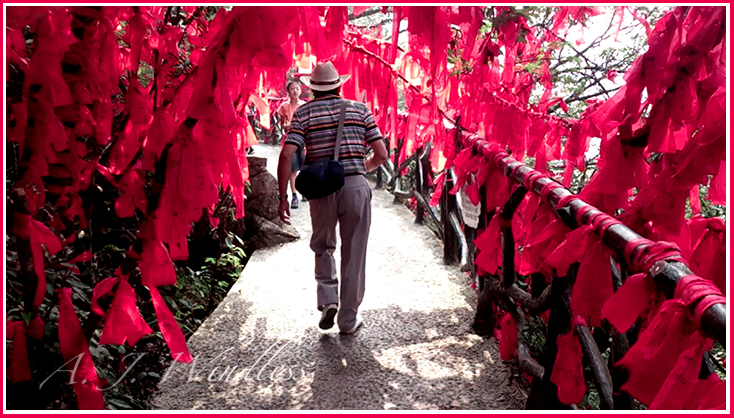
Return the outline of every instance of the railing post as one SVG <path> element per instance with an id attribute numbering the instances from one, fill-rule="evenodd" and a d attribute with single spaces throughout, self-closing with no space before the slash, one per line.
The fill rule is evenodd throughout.
<path id="1" fill-rule="evenodd" d="M 423 146 L 417 150 L 414 155 L 415 161 L 416 162 L 414 175 L 415 179 L 415 191 L 418 193 L 422 193 L 423 189 L 423 173 L 422 175 L 423 168 L 421 164 L 421 160 L 420 156 L 423 151 Z M 423 224 L 425 216 L 425 211 L 423 207 L 416 200 L 416 207 L 415 224 Z"/>

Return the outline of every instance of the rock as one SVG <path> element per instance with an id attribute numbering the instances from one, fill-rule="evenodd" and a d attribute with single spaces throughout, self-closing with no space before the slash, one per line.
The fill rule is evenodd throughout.
<path id="1" fill-rule="evenodd" d="M 248 248 L 252 250 L 260 249 L 298 240 L 300 236 L 296 229 L 280 221 L 278 214 L 278 188 L 277 181 L 273 175 L 268 172 L 266 167 L 267 159 L 261 157 L 247 156 L 250 172 L 250 189 L 246 196 L 246 214 L 245 225 L 247 233 L 245 240 L 249 239 Z"/>
<path id="2" fill-rule="evenodd" d="M 247 214 L 247 226 L 248 230 L 255 230 L 258 232 L 247 243 L 248 250 L 256 250 L 271 247 L 279 244 L 296 241 L 301 237 L 298 232 L 293 226 L 281 223 L 278 219 L 277 223 L 264 218 L 255 214 Z"/>
<path id="3" fill-rule="evenodd" d="M 278 205 L 278 188 L 277 181 L 274 176 L 266 170 L 266 158 L 249 156 L 248 161 L 250 169 L 250 189 L 246 196 L 246 212 L 256 214 L 272 221 L 279 219 L 277 211 Z"/>

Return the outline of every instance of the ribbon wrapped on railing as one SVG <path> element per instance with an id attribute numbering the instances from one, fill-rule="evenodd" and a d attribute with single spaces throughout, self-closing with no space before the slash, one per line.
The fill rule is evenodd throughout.
<path id="1" fill-rule="evenodd" d="M 571 332 L 558 337 L 557 342 L 558 349 L 550 380 L 557 386 L 559 401 L 564 404 L 576 404 L 582 401 L 587 389 L 583 372 L 582 357 L 582 350 L 575 330 L 577 325 L 587 325 L 583 318 L 579 316 L 575 316 L 572 321 Z"/>
<path id="2" fill-rule="evenodd" d="M 637 272 L 643 272 L 647 273 L 657 261 L 676 261 L 685 263 L 679 248 L 675 243 L 662 241 L 654 242 L 644 238 L 629 240 L 624 250 L 624 257 L 631 262 L 630 269 Z M 637 248 L 643 245 L 647 245 L 641 249 L 637 254 Z"/>
<path id="3" fill-rule="evenodd" d="M 44 329 L 44 322 L 37 316 L 27 324 L 23 321 L 6 321 L 7 339 L 12 340 L 13 344 L 10 354 L 10 363 L 8 371 L 8 376 L 12 384 L 19 382 L 31 380 L 32 379 L 27 348 L 27 336 L 35 339 L 39 339 L 43 337 Z"/>
<path id="4" fill-rule="evenodd" d="M 68 368 L 70 366 L 74 369 L 72 385 L 76 394 L 78 409 L 83 410 L 96 410 L 105 408 L 104 398 L 100 388 L 100 383 L 86 339 L 83 333 L 71 299 L 72 288 L 63 288 L 58 291 L 59 299 L 59 315 L 58 330 L 60 351 Z"/>
<path id="5" fill-rule="evenodd" d="M 539 178 L 544 176 L 545 175 L 535 170 L 532 170 L 527 174 L 523 180 L 523 184 L 528 191 L 532 191 L 534 182 Z"/>
<path id="6" fill-rule="evenodd" d="M 680 279 L 676 286 L 674 297 L 680 300 L 694 312 L 695 323 L 700 326 L 701 318 L 702 314 L 710 307 L 715 304 L 726 304 L 726 298 L 711 281 L 692 275 L 687 275 Z"/>

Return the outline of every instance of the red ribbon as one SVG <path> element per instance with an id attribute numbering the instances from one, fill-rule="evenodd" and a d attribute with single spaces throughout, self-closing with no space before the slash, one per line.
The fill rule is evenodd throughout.
<path id="1" fill-rule="evenodd" d="M 101 310 L 98 303 L 98 298 L 111 291 L 116 283 L 118 286 L 113 301 L 105 315 L 105 325 L 99 343 L 104 344 L 124 344 L 135 345 L 139 339 L 153 331 L 144 320 L 137 309 L 135 292 L 125 278 L 117 277 L 109 279 L 105 279 L 96 286 L 93 292 L 92 305 L 92 310 L 99 314 Z"/>
<path id="2" fill-rule="evenodd" d="M 188 350 L 184 336 L 180 328 L 173 315 L 158 291 L 155 287 L 149 287 L 160 330 L 171 352 L 174 359 L 181 362 L 187 363 L 192 361 L 192 357 Z"/>
<path id="3" fill-rule="evenodd" d="M 518 345 L 518 338 L 517 325 L 515 320 L 510 313 L 506 313 L 500 321 L 501 328 L 500 331 L 500 339 L 499 346 L 500 356 L 503 361 L 508 361 L 516 356 Z"/>
<path id="4" fill-rule="evenodd" d="M 613 297 L 612 277 L 609 251 L 603 243 L 594 239 L 595 243 L 587 249 L 579 268 L 575 283 L 572 290 L 571 305 L 571 310 L 574 315 L 578 315 L 589 320 L 590 325 L 595 327 L 601 325 L 602 308 L 609 298 Z"/>
<path id="5" fill-rule="evenodd" d="M 499 221 L 499 215 L 494 215 L 490 221 L 487 229 L 474 240 L 475 245 L 479 252 L 476 261 L 476 265 L 489 274 L 492 275 L 496 274 L 499 268 L 502 264 L 502 252 Z"/>
<path id="6" fill-rule="evenodd" d="M 540 195 L 542 203 L 543 202 L 548 202 L 548 198 L 551 192 L 556 189 L 562 188 L 564 187 L 555 182 L 550 182 L 542 187 Z"/>
<path id="7" fill-rule="evenodd" d="M 140 257 L 139 266 L 141 272 L 143 285 L 149 287 L 175 285 L 177 277 L 168 251 L 162 242 L 151 239 L 147 239 L 144 245 L 143 251 Z"/>
<path id="8" fill-rule="evenodd" d="M 647 406 L 651 405 L 666 382 L 682 354 L 694 346 L 703 349 L 704 337 L 697 331 L 690 314 L 685 304 L 678 300 L 673 299 L 664 302 L 659 312 L 654 318 L 649 327 L 642 332 L 637 342 L 617 364 L 629 370 L 630 379 L 621 388 Z M 700 352 L 693 360 L 700 365 L 701 357 Z"/>
<path id="9" fill-rule="evenodd" d="M 647 305 L 655 291 L 654 286 L 644 273 L 641 273 L 628 277 L 624 284 L 604 305 L 602 309 L 602 317 L 608 319 L 611 324 L 616 328 L 618 332 L 626 332 L 635 322 Z"/>
<path id="10" fill-rule="evenodd" d="M 630 240 L 626 246 L 624 252 L 625 258 L 631 261 L 631 271 L 648 272 L 657 261 L 676 261 L 685 263 L 685 260 L 681 256 L 679 247 L 674 243 L 662 241 L 654 242 L 644 238 Z M 635 254 L 638 247 L 647 244 L 639 253 Z"/>
<path id="11" fill-rule="evenodd" d="M 59 318 L 58 327 L 60 351 L 68 368 L 73 371 L 71 382 L 77 397 L 77 402 L 79 410 L 90 410 L 105 409 L 103 394 L 99 389 L 100 384 L 88 346 L 87 341 L 84 336 L 71 300 L 71 288 L 64 288 L 59 290 Z"/>
<path id="12" fill-rule="evenodd" d="M 534 190 L 533 189 L 533 185 L 535 181 L 539 178 L 544 176 L 541 172 L 534 170 L 532 170 L 526 175 L 523 181 L 524 187 L 530 191 Z"/>
<path id="13" fill-rule="evenodd" d="M 38 317 L 34 317 L 27 326 L 24 321 L 7 321 L 7 339 L 14 341 L 10 355 L 10 366 L 8 372 L 8 377 L 12 383 L 31 380 L 31 373 L 27 348 L 27 336 L 36 339 L 42 338 L 45 329 L 43 321 Z"/>
<path id="14" fill-rule="evenodd" d="M 572 319 L 572 331 L 557 338 L 557 343 L 558 349 L 554 366 L 551 376 L 551 382 L 557 386 L 559 401 L 565 404 L 576 404 L 582 401 L 587 388 L 583 374 L 582 355 L 581 347 L 575 330 L 577 325 L 586 325 L 585 321 L 581 317 L 577 316 Z"/>
<path id="15" fill-rule="evenodd" d="M 701 316 L 708 308 L 715 304 L 726 304 L 726 298 L 712 282 L 694 275 L 687 275 L 680 279 L 676 286 L 675 293 L 675 298 L 680 300 L 687 306 L 694 311 L 695 323 L 700 325 Z"/>
<path id="16" fill-rule="evenodd" d="M 34 299 L 34 306 L 38 306 L 42 303 L 47 291 L 43 250 L 41 246 L 43 244 L 52 255 L 62 250 L 61 240 L 54 234 L 42 223 L 31 218 L 31 216 L 14 212 L 14 233 L 16 237 L 23 239 L 29 239 L 33 256 L 34 268 L 37 278 L 36 293 Z"/>

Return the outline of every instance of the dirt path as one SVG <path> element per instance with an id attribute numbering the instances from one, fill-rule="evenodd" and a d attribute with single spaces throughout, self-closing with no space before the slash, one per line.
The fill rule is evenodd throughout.
<path id="1" fill-rule="evenodd" d="M 367 289 L 361 309 L 366 325 L 353 336 L 340 335 L 336 328 L 326 332 L 318 330 L 313 255 L 309 248 L 310 224 L 307 203 L 292 212 L 292 221 L 303 237 L 299 241 L 256 252 L 226 298 L 189 340 L 189 348 L 197 360 L 191 365 L 174 364 L 160 384 L 160 392 L 151 403 L 157 409 L 278 410 L 315 410 L 460 409 L 471 410 L 523 408 L 525 397 L 515 383 L 509 381 L 509 369 L 500 361 L 496 341 L 481 338 L 470 332 L 476 298 L 467 277 L 455 267 L 443 265 L 441 243 L 426 227 L 414 225 L 412 213 L 400 205 L 394 205 L 392 195 L 376 189 L 373 194 L 373 217 L 367 259 Z M 256 153 L 269 158 L 268 169 L 274 173 L 277 160 L 278 147 L 256 146 Z"/>

